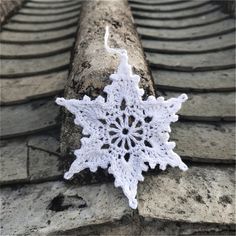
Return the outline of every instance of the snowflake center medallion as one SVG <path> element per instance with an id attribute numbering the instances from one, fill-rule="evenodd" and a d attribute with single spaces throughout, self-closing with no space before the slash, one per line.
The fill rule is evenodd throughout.
<path id="1" fill-rule="evenodd" d="M 183 163 L 181 159 L 173 150 L 175 146 L 175 142 L 169 142 L 170 123 L 178 120 L 176 113 L 181 107 L 181 104 L 188 98 L 184 93 L 177 98 L 172 98 L 165 101 L 163 97 L 159 97 L 149 96 L 147 100 L 142 99 L 145 90 L 139 88 L 140 77 L 132 73 L 132 69 L 128 62 L 128 58 L 127 51 L 123 49 L 116 49 L 108 47 L 108 27 L 105 36 L 105 49 L 109 52 L 118 54 L 120 58 L 120 63 L 116 73 L 110 75 L 112 83 L 104 88 L 104 91 L 107 95 L 106 101 L 101 95 L 92 101 L 87 95 L 82 100 L 72 99 L 57 98 L 56 103 L 65 107 L 75 115 L 75 124 L 80 125 L 83 129 L 83 134 L 89 137 L 81 138 L 81 148 L 74 151 L 76 157 L 69 170 L 64 176 L 67 180 L 75 174 L 87 168 L 94 172 L 100 167 L 105 169 L 108 168 L 108 172 L 115 177 L 115 187 L 121 187 L 124 193 L 129 200 L 130 207 L 137 208 L 137 201 L 136 197 L 138 181 L 143 181 L 144 179 L 142 172 L 147 171 L 149 167 L 154 169 L 158 164 L 160 169 L 165 170 L 167 165 L 174 167 L 178 167 L 182 170 L 187 170 L 187 166 Z"/>
<path id="2" fill-rule="evenodd" d="M 109 144 L 108 142 L 109 147 L 118 148 L 122 150 L 130 150 L 135 147 L 137 142 L 139 142 L 143 140 L 143 134 L 144 134 L 142 122 L 138 119 L 135 118 L 134 114 L 132 115 L 128 115 L 124 113 L 120 115 L 122 116 L 118 116 L 111 120 L 112 121 L 107 124 L 107 140 L 109 140 Z"/>

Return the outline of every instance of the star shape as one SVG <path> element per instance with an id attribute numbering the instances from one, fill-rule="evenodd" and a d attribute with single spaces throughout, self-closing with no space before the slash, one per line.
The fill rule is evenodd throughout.
<path id="1" fill-rule="evenodd" d="M 144 179 L 142 172 L 147 171 L 149 167 L 153 169 L 158 165 L 160 169 L 165 170 L 167 166 L 178 167 L 184 171 L 188 169 L 181 159 L 173 150 L 175 146 L 175 142 L 169 142 L 170 123 L 178 120 L 176 113 L 181 107 L 181 104 L 188 98 L 184 93 L 178 97 L 166 100 L 162 97 L 149 96 L 147 100 L 141 99 L 145 91 L 139 87 L 140 77 L 132 73 L 132 69 L 128 62 L 128 58 L 127 51 L 123 49 L 112 49 L 106 46 L 107 50 L 118 53 L 120 57 L 120 63 L 116 72 L 110 76 L 112 83 L 104 88 L 104 91 L 107 95 L 106 99 L 99 95 L 94 101 L 85 95 L 82 100 L 72 99 L 57 98 L 56 103 L 68 109 L 75 117 L 74 122 L 83 128 L 82 134 L 86 136 L 81 139 L 81 148 L 74 151 L 76 158 L 72 164 L 68 172 L 64 175 L 65 179 L 69 179 L 75 174 L 87 168 L 94 173 L 99 166 L 104 169 L 108 168 L 108 172 L 113 175 L 115 179 L 114 185 L 121 188 L 129 200 L 130 207 L 137 208 L 137 201 L 136 197 L 138 181 L 143 181 Z"/>

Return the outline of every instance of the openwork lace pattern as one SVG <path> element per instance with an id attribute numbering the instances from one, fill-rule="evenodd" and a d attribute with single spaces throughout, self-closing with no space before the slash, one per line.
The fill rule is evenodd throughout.
<path id="1" fill-rule="evenodd" d="M 81 148 L 74 152 L 76 158 L 69 170 L 64 176 L 66 179 L 70 179 L 74 174 L 88 168 L 94 173 L 98 167 L 104 168 L 108 168 L 108 172 L 115 177 L 115 187 L 121 187 L 124 193 L 129 200 L 129 204 L 131 208 L 137 208 L 137 202 L 136 198 L 138 181 L 143 181 L 144 179 L 142 172 L 147 171 L 149 167 L 153 169 L 158 165 L 160 169 L 165 170 L 167 166 L 178 167 L 182 170 L 187 170 L 187 166 L 182 162 L 180 157 L 173 150 L 175 143 L 169 141 L 170 123 L 178 120 L 176 113 L 181 107 L 181 104 L 188 98 L 184 93 L 178 97 L 166 100 L 162 97 L 149 96 L 147 100 L 142 99 L 145 90 L 139 88 L 140 77 L 132 73 L 132 69 L 128 62 L 128 58 L 127 51 L 123 49 L 116 49 L 108 47 L 108 29 L 106 29 L 105 40 L 105 47 L 108 52 L 117 53 L 120 58 L 120 63 L 116 72 L 110 76 L 112 83 L 104 88 L 104 92 L 108 95 L 106 99 L 99 95 L 95 100 L 91 100 L 87 95 L 82 100 L 72 99 L 57 98 L 56 103 L 63 106 L 75 115 L 75 124 L 80 125 L 83 129 L 83 135 L 86 135 L 81 140 Z"/>

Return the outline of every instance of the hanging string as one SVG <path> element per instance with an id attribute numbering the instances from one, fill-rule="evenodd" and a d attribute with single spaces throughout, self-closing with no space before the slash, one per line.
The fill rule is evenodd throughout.
<path id="1" fill-rule="evenodd" d="M 120 64 L 119 64 L 117 72 L 119 71 L 121 73 L 126 71 L 127 73 L 127 70 L 129 74 L 132 74 L 132 71 L 131 67 L 128 63 L 128 55 L 127 50 L 118 48 L 113 48 L 109 47 L 108 43 L 109 33 L 109 26 L 106 26 L 105 30 L 104 41 L 104 46 L 107 52 L 111 53 L 118 54 L 120 59 Z"/>

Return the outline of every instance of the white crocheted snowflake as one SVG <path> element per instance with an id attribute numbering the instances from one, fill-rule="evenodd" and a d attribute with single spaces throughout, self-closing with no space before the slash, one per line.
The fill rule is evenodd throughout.
<path id="1" fill-rule="evenodd" d="M 159 97 L 149 96 L 147 100 L 142 99 L 145 90 L 139 88 L 140 77 L 132 73 L 131 67 L 128 63 L 127 51 L 122 49 L 112 49 L 107 46 L 108 30 L 105 36 L 105 48 L 110 52 L 118 53 L 120 57 L 120 63 L 116 72 L 110 76 L 112 83 L 104 88 L 107 95 L 106 99 L 100 96 L 93 100 L 86 96 L 81 100 L 73 99 L 67 100 L 63 98 L 57 98 L 56 103 L 67 108 L 75 117 L 74 124 L 82 126 L 84 135 L 89 136 L 81 138 L 81 148 L 74 152 L 76 158 L 69 170 L 64 177 L 67 179 L 71 178 L 74 174 L 88 168 L 94 173 L 98 167 L 104 168 L 108 168 L 108 172 L 115 177 L 115 187 L 121 187 L 124 193 L 129 200 L 130 207 L 137 208 L 137 202 L 136 198 L 138 181 L 143 181 L 144 179 L 142 172 L 148 170 L 148 165 L 154 169 L 158 163 L 161 170 L 165 170 L 167 165 L 174 167 L 178 167 L 182 170 L 187 170 L 187 166 L 183 163 L 178 155 L 172 151 L 175 146 L 175 142 L 169 142 L 170 123 L 177 121 L 178 117 L 175 113 L 181 108 L 181 104 L 187 99 L 187 95 L 183 94 L 177 98 L 172 98 L 165 101 L 163 97 Z"/>

